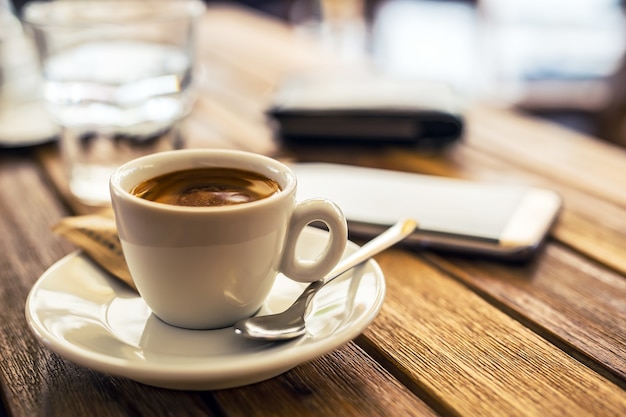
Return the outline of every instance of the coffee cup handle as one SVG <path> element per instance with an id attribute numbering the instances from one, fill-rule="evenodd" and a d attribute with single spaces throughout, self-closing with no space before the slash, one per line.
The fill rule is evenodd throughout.
<path id="1" fill-rule="evenodd" d="M 338 206 L 329 200 L 319 199 L 311 199 L 298 203 L 292 215 L 286 239 L 281 268 L 281 272 L 294 281 L 303 282 L 312 282 L 324 278 L 341 259 L 345 249 L 348 235 L 346 219 Z M 299 237 L 307 225 L 316 221 L 320 221 L 326 224 L 329 230 L 329 238 L 325 247 L 315 259 L 299 259 L 296 253 L 296 246 Z"/>

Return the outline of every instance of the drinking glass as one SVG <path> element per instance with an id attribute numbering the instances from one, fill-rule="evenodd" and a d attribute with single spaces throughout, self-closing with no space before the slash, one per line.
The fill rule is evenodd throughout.
<path id="1" fill-rule="evenodd" d="M 25 34 L 10 0 L 0 0 L 0 147 L 18 147 L 32 145 L 48 141 L 56 135 L 56 127 L 51 121 L 40 100 L 40 76 L 35 47 L 31 40 Z"/>
<path id="2" fill-rule="evenodd" d="M 136 157 L 181 146 L 176 124 L 191 110 L 193 100 L 194 34 L 197 21 L 205 9 L 200 0 L 154 1 L 87 0 L 83 1 L 60 0 L 49 2 L 37 1 L 26 5 L 23 12 L 25 25 L 31 30 L 39 53 L 43 80 L 43 96 L 47 109 L 61 129 L 60 146 L 70 190 L 81 202 L 91 205 L 109 205 L 108 179 L 115 168 Z"/>

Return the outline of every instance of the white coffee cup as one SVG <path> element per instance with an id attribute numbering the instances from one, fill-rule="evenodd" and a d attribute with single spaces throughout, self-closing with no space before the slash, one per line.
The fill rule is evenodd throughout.
<path id="1" fill-rule="evenodd" d="M 342 257 L 347 239 L 346 220 L 340 209 L 329 200 L 317 199 L 296 202 L 296 177 L 289 167 L 269 157 L 240 151 L 193 149 L 157 153 L 136 159 L 119 167 L 111 177 L 110 188 L 116 223 L 122 247 L 130 272 L 140 294 L 156 316 L 170 325 L 193 329 L 209 329 L 226 327 L 259 311 L 279 272 L 298 282 L 310 282 L 324 277 Z M 277 182 L 281 189 L 267 198 L 231 206 L 187 207 L 150 201 L 132 194 L 131 190 L 140 183 L 166 173 L 201 167 L 227 167 L 259 173 Z M 315 221 L 325 222 L 329 230 L 329 243 L 315 259 L 297 259 L 296 244 L 301 233 L 308 224 Z"/>

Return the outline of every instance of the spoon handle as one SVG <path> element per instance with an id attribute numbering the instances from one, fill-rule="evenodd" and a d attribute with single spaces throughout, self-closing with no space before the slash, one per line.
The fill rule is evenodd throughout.
<path id="1" fill-rule="evenodd" d="M 409 218 L 401 220 L 391 227 L 365 244 L 358 250 L 341 261 L 323 280 L 325 285 L 345 272 L 362 263 L 377 254 L 405 238 L 414 231 L 418 224 L 415 220 Z"/>
<path id="2" fill-rule="evenodd" d="M 418 224 L 414 219 L 404 219 L 399 221 L 394 225 L 368 242 L 356 251 L 344 259 L 322 279 L 313 282 L 309 284 L 293 304 L 290 309 L 297 310 L 298 315 L 304 314 L 312 298 L 322 287 L 349 270 L 366 261 L 375 255 L 392 246 L 405 238 L 414 231 Z"/>
<path id="3" fill-rule="evenodd" d="M 306 332 L 305 315 L 311 300 L 321 288 L 345 272 L 369 259 L 375 255 L 405 238 L 417 227 L 417 221 L 410 219 L 400 221 L 361 247 L 338 264 L 325 278 L 310 283 L 292 305 L 282 312 L 270 315 L 253 317 L 240 321 L 233 326 L 235 333 L 251 339 L 270 340 L 286 340 L 301 336 Z"/>

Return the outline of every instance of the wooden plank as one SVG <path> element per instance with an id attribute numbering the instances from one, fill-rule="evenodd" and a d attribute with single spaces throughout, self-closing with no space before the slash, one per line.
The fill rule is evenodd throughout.
<path id="1" fill-rule="evenodd" d="M 615 192 L 626 189 L 626 177 L 623 173 L 626 149 L 600 140 L 592 141 L 586 136 L 550 122 L 542 121 L 501 109 L 478 107 L 467 110 L 467 116 L 469 123 L 468 144 L 487 154 L 491 154 L 509 163 L 536 173 L 603 199 L 626 207 L 626 193 Z"/>
<path id="2" fill-rule="evenodd" d="M 487 299 L 553 342 L 597 371 L 611 378 L 626 389 L 626 287 L 626 279 L 600 265 L 591 263 L 558 245 L 550 244 L 533 263 L 521 265 L 504 265 L 500 263 L 459 258 L 444 258 L 430 254 L 424 255 L 432 262 L 470 286 Z"/>
<path id="3" fill-rule="evenodd" d="M 388 277 L 388 295 L 382 313 L 360 340 L 364 348 L 396 371 L 397 377 L 412 389 L 441 404 L 446 413 L 485 416 L 503 414 L 533 416 L 623 416 L 626 412 L 626 392 L 588 368 L 479 297 L 462 284 L 454 280 L 410 254 L 391 249 L 377 258 Z"/>
<path id="4" fill-rule="evenodd" d="M 433 416 L 437 414 L 398 382 L 383 368 L 369 357 L 357 346 L 352 343 L 348 343 L 337 350 L 316 360 L 298 367 L 282 376 L 263 383 L 240 389 L 215 392 L 215 399 L 227 416 L 274 416 L 278 417 L 309 416 L 387 416 Z"/>

